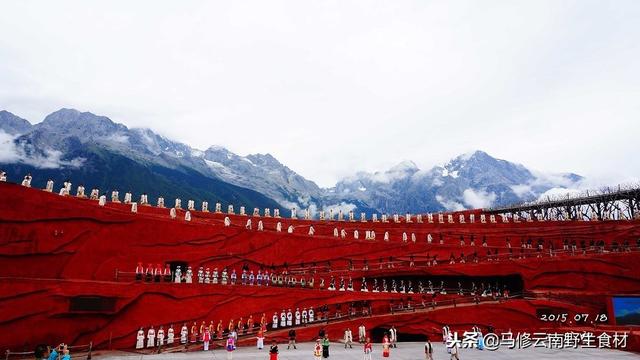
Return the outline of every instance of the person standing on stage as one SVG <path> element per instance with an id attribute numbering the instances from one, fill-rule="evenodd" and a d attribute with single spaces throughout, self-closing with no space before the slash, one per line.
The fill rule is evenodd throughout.
<path id="1" fill-rule="evenodd" d="M 235 343 L 235 338 L 231 333 L 228 338 L 226 343 L 227 357 L 228 360 L 232 360 L 233 356 L 233 352 L 236 348 Z"/>
<path id="2" fill-rule="evenodd" d="M 366 340 L 364 343 L 364 360 L 371 360 L 372 346 L 372 345 L 369 338 L 366 338 Z"/>
<path id="3" fill-rule="evenodd" d="M 325 334 L 323 340 L 322 339 L 323 358 L 328 358 L 329 356 L 329 350 L 330 342 L 327 334 Z"/>
<path id="4" fill-rule="evenodd" d="M 389 338 L 388 333 L 385 333 L 382 343 L 383 349 L 383 357 L 389 357 L 390 353 L 390 346 L 391 344 Z"/>
<path id="5" fill-rule="evenodd" d="M 425 350 L 425 360 L 433 360 L 433 347 L 430 341 L 428 336 L 426 337 Z"/>
<path id="6" fill-rule="evenodd" d="M 295 329 L 291 329 L 288 334 L 289 336 L 289 342 L 287 348 L 288 349 L 290 349 L 290 346 L 293 346 L 295 350 L 296 348 L 297 350 L 296 343 L 296 333 Z"/>
<path id="7" fill-rule="evenodd" d="M 277 342 L 276 340 L 273 340 L 269 351 L 270 355 L 270 360 L 278 360 L 278 351 L 279 353 Z"/>

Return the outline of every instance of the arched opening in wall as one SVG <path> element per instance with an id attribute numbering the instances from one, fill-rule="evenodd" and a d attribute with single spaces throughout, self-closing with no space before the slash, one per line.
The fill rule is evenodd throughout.
<path id="1" fill-rule="evenodd" d="M 403 332 L 397 331 L 399 342 L 421 342 L 426 341 L 426 334 L 419 334 Z M 382 342 L 383 337 L 385 334 L 389 335 L 389 328 L 381 327 L 377 327 L 372 329 L 370 333 L 371 341 L 375 343 L 379 343 Z"/>
<path id="2" fill-rule="evenodd" d="M 388 328 L 379 327 L 375 327 L 370 331 L 371 342 L 375 343 L 379 343 L 383 341 L 382 340 L 386 333 L 388 337 Z"/>
<path id="3" fill-rule="evenodd" d="M 410 280 L 414 292 L 418 292 L 420 282 L 426 291 L 430 280 L 436 290 L 442 284 L 450 293 L 455 293 L 460 285 L 467 293 L 475 285 L 478 290 L 485 286 L 489 286 L 494 289 L 498 288 L 501 290 L 508 289 L 511 294 L 521 293 L 524 287 L 524 283 L 520 274 L 512 274 L 508 275 L 498 275 L 494 276 L 488 275 L 480 275 L 476 276 L 462 275 L 457 276 L 451 275 L 433 275 L 425 276 L 407 275 L 376 277 L 369 279 L 370 283 L 377 278 L 379 286 L 382 282 L 382 278 L 386 279 L 388 286 L 390 286 L 393 279 L 399 285 L 402 280 L 408 285 Z"/>
<path id="4" fill-rule="evenodd" d="M 89 296 L 79 295 L 81 296 L 76 296 L 69 299 L 69 312 L 92 312 L 111 313 L 115 311 L 116 299 L 115 297 L 93 296 Z"/>

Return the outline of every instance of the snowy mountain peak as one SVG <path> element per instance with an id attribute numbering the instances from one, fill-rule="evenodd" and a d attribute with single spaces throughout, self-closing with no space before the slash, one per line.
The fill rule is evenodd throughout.
<path id="1" fill-rule="evenodd" d="M 284 165 L 278 161 L 275 157 L 268 153 L 264 154 L 251 154 L 246 157 L 248 159 L 254 163 L 258 165 L 260 165 L 270 167 L 283 167 Z"/>
<path id="2" fill-rule="evenodd" d="M 204 151 L 215 152 L 229 152 L 229 150 L 222 146 L 218 145 L 212 145 L 207 149 Z"/>
<path id="3" fill-rule="evenodd" d="M 127 132 L 128 130 L 126 126 L 114 122 L 106 116 L 99 116 L 89 112 L 83 112 L 73 109 L 64 108 L 48 115 L 42 123 L 35 125 L 53 132 L 67 131 L 72 135 L 77 135 L 81 137 L 86 137 L 109 136 L 119 132 Z"/>
<path id="4" fill-rule="evenodd" d="M 405 160 L 388 169 L 388 172 L 414 172 L 420 170 L 417 166 L 413 161 L 409 160 Z"/>
<path id="5" fill-rule="evenodd" d="M 28 121 L 13 114 L 3 109 L 0 113 L 0 130 L 10 135 L 16 135 L 24 133 L 29 130 L 32 126 Z"/>

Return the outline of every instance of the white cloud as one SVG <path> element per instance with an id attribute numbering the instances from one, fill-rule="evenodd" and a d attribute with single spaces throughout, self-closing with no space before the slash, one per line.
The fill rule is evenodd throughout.
<path id="1" fill-rule="evenodd" d="M 476 191 L 470 188 L 463 191 L 463 200 L 465 204 L 472 208 L 488 208 L 492 205 L 496 198 L 496 194 L 492 192 L 488 192 L 481 190 Z"/>
<path id="2" fill-rule="evenodd" d="M 342 202 L 338 204 L 329 205 L 323 206 L 323 210 L 327 212 L 327 216 L 329 212 L 329 211 L 333 209 L 333 213 L 337 216 L 337 215 L 341 209 L 342 211 L 345 216 L 346 217 L 349 212 L 350 211 L 354 210 L 358 207 L 356 205 L 351 203 Z"/>
<path id="3" fill-rule="evenodd" d="M 436 195 L 436 199 L 446 210 L 451 211 L 458 211 L 465 210 L 465 206 L 460 203 L 453 200 L 448 200 L 439 195 Z"/>
<path id="4" fill-rule="evenodd" d="M 517 185 L 514 185 L 510 187 L 513 192 L 519 197 L 526 197 L 526 196 L 534 194 L 532 187 L 528 184 L 521 184 Z"/>
<path id="5" fill-rule="evenodd" d="M 116 133 L 118 134 L 113 134 L 109 136 L 106 138 L 105 139 L 106 142 L 114 142 L 122 144 L 128 144 L 129 142 L 129 138 L 127 135 L 123 134 L 120 134 Z"/>
<path id="6" fill-rule="evenodd" d="M 42 153 L 27 150 L 28 145 L 20 143 L 14 143 L 15 137 L 5 133 L 4 131 L 0 130 L 0 163 L 22 163 L 43 169 L 51 169 L 65 167 L 77 168 L 83 165 L 86 159 L 80 157 L 69 160 L 62 160 L 63 153 L 59 151 L 51 149 L 41 149 Z"/>
<path id="7" fill-rule="evenodd" d="M 589 177 L 608 175 L 615 180 L 640 173 L 640 162 L 635 160 L 640 111 L 637 102 L 640 79 L 639 1 L 628 0 L 579 3 L 552 0 L 504 2 L 498 5 L 475 1 L 310 2 L 306 1 L 189 2 L 116 0 L 98 3 L 73 0 L 50 2 L 13 1 L 3 3 L 0 20 L 0 38 L 0 106 L 34 122 L 64 106 L 106 115 L 130 126 L 148 127 L 200 149 L 218 143 L 239 154 L 269 152 L 291 168 L 322 186 L 333 186 L 338 179 L 360 170 L 373 172 L 409 157 L 423 169 L 472 149 L 482 149 L 495 156 L 553 172 L 571 171 Z M 389 175 L 381 174 L 377 178 L 383 182 Z"/>

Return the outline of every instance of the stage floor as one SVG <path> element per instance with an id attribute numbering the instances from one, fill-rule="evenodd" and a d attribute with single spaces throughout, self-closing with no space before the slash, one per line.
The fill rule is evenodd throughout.
<path id="1" fill-rule="evenodd" d="M 640 359 L 640 354 L 614 350 L 592 349 L 549 349 L 538 348 L 534 349 L 500 349 L 496 351 L 480 351 L 476 349 L 461 349 L 459 356 L 461 360 L 474 359 L 481 359 L 494 360 L 499 359 L 520 360 L 534 360 L 549 359 L 558 360 L 589 359 Z M 153 355 L 113 354 L 97 355 L 95 358 L 113 360 L 130 360 L 137 359 L 160 360 L 178 359 L 189 360 L 227 360 L 227 353 L 223 350 L 216 350 L 207 352 L 167 353 Z M 390 359 L 405 360 L 411 360 L 424 359 L 423 343 L 400 343 L 398 348 L 392 349 Z M 313 343 L 298 344 L 298 349 L 286 350 L 286 344 L 279 344 L 279 360 L 306 360 L 313 359 Z M 354 345 L 354 349 L 345 349 L 343 344 L 335 342 L 331 344 L 329 360 L 363 360 L 362 348 L 360 344 Z M 240 360 L 269 359 L 268 349 L 260 350 L 252 348 L 243 347 L 233 352 L 233 360 Z M 442 343 L 434 343 L 434 360 L 446 359 L 450 357 Z M 374 344 L 374 351 L 371 359 L 383 360 L 380 344 Z"/>

